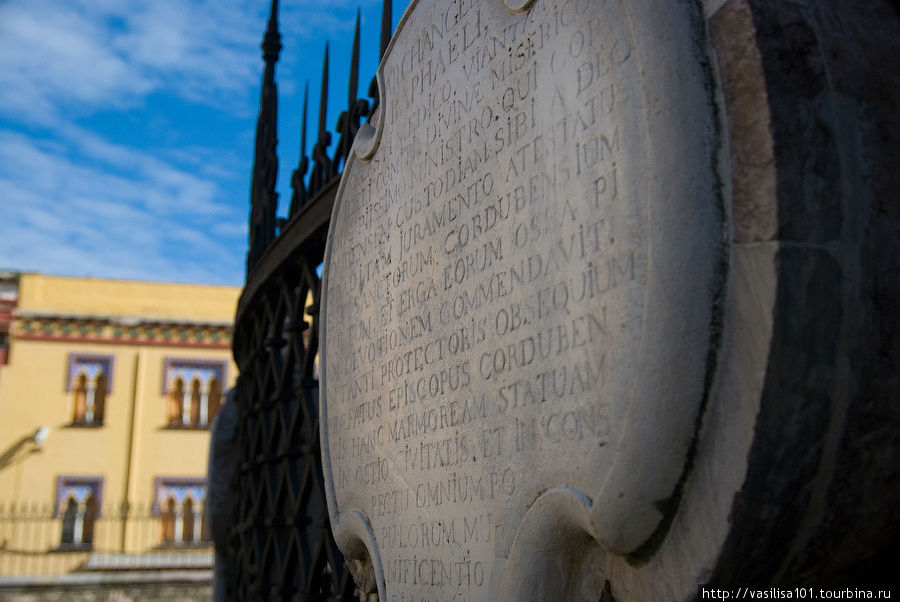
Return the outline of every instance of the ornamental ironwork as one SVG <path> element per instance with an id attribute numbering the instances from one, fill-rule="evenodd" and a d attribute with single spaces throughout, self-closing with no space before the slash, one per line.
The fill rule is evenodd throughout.
<path id="1" fill-rule="evenodd" d="M 233 343 L 234 357 L 241 373 L 237 382 L 237 460 L 231 488 L 234 509 L 230 535 L 229 599 L 332 600 L 359 600 L 358 591 L 331 534 L 324 487 L 319 443 L 318 316 L 321 288 L 320 271 L 330 216 L 340 174 L 361 123 L 371 115 L 379 100 L 375 78 L 368 89 L 373 101 L 358 98 L 360 20 L 358 12 L 350 70 L 348 104 L 337 120 L 335 132 L 327 129 L 328 47 L 326 43 L 318 124 L 311 157 L 307 157 L 308 82 L 304 94 L 300 159 L 292 174 L 292 196 L 287 217 L 277 217 L 277 91 L 274 71 L 282 46 L 278 26 L 278 0 L 273 0 L 262 48 L 265 63 L 251 188 L 250 247 L 247 259 L 247 281 L 238 306 Z M 384 54 L 390 39 L 391 1 L 384 1 L 379 54 Z M 333 132 L 338 141 L 334 151 L 329 151 Z"/>

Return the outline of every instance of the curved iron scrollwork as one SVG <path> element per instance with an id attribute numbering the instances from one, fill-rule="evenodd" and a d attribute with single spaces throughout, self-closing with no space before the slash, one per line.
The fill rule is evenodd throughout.
<path id="1" fill-rule="evenodd" d="M 339 177 L 361 123 L 372 114 L 368 100 L 356 98 L 358 83 L 360 14 L 357 15 L 347 108 L 337 121 L 338 144 L 330 156 L 331 133 L 326 128 L 328 80 L 328 44 L 325 49 L 318 129 L 311 157 L 306 156 L 308 83 L 304 95 L 300 160 L 292 175 L 292 197 L 287 219 L 276 218 L 277 139 L 276 135 L 277 93 L 274 74 L 281 46 L 277 22 L 278 0 L 273 1 L 263 45 L 264 71 L 251 194 L 251 221 L 247 281 L 239 305 L 232 350 L 240 372 L 236 388 L 237 412 L 237 464 L 231 489 L 234 509 L 230 539 L 228 599 L 335 600 L 359 600 L 353 580 L 331 535 L 322 472 L 319 433 L 317 362 L 320 280 L 317 270 L 323 259 L 328 224 Z M 384 1 L 380 50 L 383 55 L 390 37 L 391 0 Z"/>

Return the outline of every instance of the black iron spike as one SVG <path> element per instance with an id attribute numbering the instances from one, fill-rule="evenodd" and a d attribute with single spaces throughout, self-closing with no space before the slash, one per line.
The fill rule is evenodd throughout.
<path id="1" fill-rule="evenodd" d="M 360 46 L 360 35 L 361 11 L 358 7 L 355 29 L 354 37 L 351 60 L 350 78 L 348 92 L 348 108 L 352 108 L 357 100 L 358 82 L 359 60 Z"/>
<path id="2" fill-rule="evenodd" d="M 326 41 L 325 48 L 323 70 L 322 84 L 320 101 L 319 122 L 319 133 L 326 132 L 326 115 L 327 107 L 328 85 L 329 55 L 329 48 L 328 41 Z"/>
<path id="3" fill-rule="evenodd" d="M 293 193 L 289 211 L 289 218 L 293 217 L 308 200 L 308 192 L 304 180 L 309 165 L 309 161 L 306 155 L 308 110 L 308 99 L 309 83 L 307 80 L 305 84 L 302 116 L 300 146 L 300 157 L 297 169 L 293 172 L 291 181 Z"/>
<path id="4" fill-rule="evenodd" d="M 282 48 L 280 41 L 280 34 L 278 30 L 277 16 L 278 6 L 278 0 L 272 0 L 270 14 L 267 25 L 267 28 L 262 46 L 263 52 L 263 57 L 267 64 L 277 62 L 280 51 Z"/>
<path id="5" fill-rule="evenodd" d="M 369 106 L 367 100 L 357 99 L 358 85 L 359 57 L 361 18 L 361 10 L 358 9 L 355 27 L 350 69 L 350 79 L 348 87 L 348 102 L 347 109 L 341 113 L 337 125 L 337 130 L 340 136 L 331 167 L 331 178 L 339 174 L 341 161 L 345 165 L 349 158 L 354 139 L 358 131 L 361 119 L 367 116 Z"/>
<path id="6" fill-rule="evenodd" d="M 265 250 L 275 237 L 277 201 L 278 197 L 275 187 L 277 178 L 278 162 L 276 150 L 277 144 L 277 88 L 275 82 L 275 66 L 282 48 L 277 20 L 278 0 L 272 0 L 270 14 L 262 45 L 263 57 L 265 64 L 261 93 L 260 110 L 258 118 L 251 190 L 251 211 L 250 246 L 248 257 L 248 275 Z"/>
<path id="7" fill-rule="evenodd" d="M 383 6 L 381 30 L 379 61 L 383 57 L 392 36 L 392 0 L 383 0 Z"/>
<path id="8" fill-rule="evenodd" d="M 309 180 L 308 193 L 311 198 L 315 196 L 329 180 L 332 176 L 333 168 L 333 162 L 328 155 L 327 149 L 331 142 L 331 135 L 326 128 L 327 114 L 328 76 L 329 66 L 329 46 L 326 40 L 323 68 L 322 86 L 320 99 L 319 126 L 316 143 L 313 149 L 312 157 L 313 165 Z"/>
<path id="9" fill-rule="evenodd" d="M 307 127 L 308 99 L 309 83 L 307 79 L 305 83 L 304 98 L 302 115 L 301 138 L 301 161 L 306 158 L 305 149 L 306 151 L 307 135 Z"/>

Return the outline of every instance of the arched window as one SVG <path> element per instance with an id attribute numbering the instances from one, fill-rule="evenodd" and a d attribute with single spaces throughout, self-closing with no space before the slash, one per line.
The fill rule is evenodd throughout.
<path id="1" fill-rule="evenodd" d="M 201 410 L 201 403 L 206 401 L 201 391 L 202 386 L 199 377 L 195 376 L 191 382 L 191 393 L 188 420 L 184 421 L 194 426 L 205 424 L 200 422 Z M 204 406 L 202 414 L 206 415 L 206 409 Z"/>
<path id="2" fill-rule="evenodd" d="M 77 378 L 77 382 L 74 391 L 74 404 L 73 423 L 83 423 L 85 420 L 86 402 L 87 390 L 87 377 L 84 373 L 80 373 Z"/>
<path id="3" fill-rule="evenodd" d="M 219 379 L 214 375 L 209 382 L 208 420 L 210 423 L 218 413 L 222 403 L 222 388 Z"/>
<path id="4" fill-rule="evenodd" d="M 169 393 L 168 397 L 167 416 L 167 423 L 170 425 L 178 425 L 182 424 L 182 408 L 184 393 L 184 381 L 180 376 L 175 379 Z"/>
<path id="5" fill-rule="evenodd" d="M 92 544 L 93 539 L 94 523 L 96 515 L 96 504 L 94 496 L 89 494 L 82 505 L 83 514 L 82 517 L 82 523 L 81 544 Z"/>
<path id="6" fill-rule="evenodd" d="M 182 504 L 183 520 L 183 536 L 182 541 L 185 543 L 189 543 L 194 541 L 194 529 L 195 525 L 194 516 L 194 506 L 193 501 L 190 497 L 186 497 Z M 199 527 L 199 522 L 196 526 Z"/>
<path id="7" fill-rule="evenodd" d="M 72 497 L 68 497 L 65 503 L 65 510 L 63 514 L 63 519 L 61 543 L 64 545 L 75 543 L 75 524 L 77 512 L 77 503 Z"/>
<path id="8" fill-rule="evenodd" d="M 175 501 L 173 497 L 169 497 L 166 501 L 163 509 L 161 513 L 162 535 L 162 541 L 165 543 L 173 543 L 175 539 Z"/>
<path id="9" fill-rule="evenodd" d="M 69 375 L 67 389 L 73 393 L 73 424 L 92 426 L 102 425 L 104 417 L 105 407 L 111 384 L 112 357 L 77 354 L 71 354 L 69 358 Z"/>
<path id="10" fill-rule="evenodd" d="M 102 477 L 59 477 L 57 493 L 57 515 L 62 519 L 61 546 L 66 547 L 90 547 L 93 541 L 95 521 L 99 515 L 100 492 L 102 487 Z"/>
<path id="11" fill-rule="evenodd" d="M 107 379 L 105 373 L 101 371 L 96 378 L 96 384 L 94 394 L 92 417 L 94 422 L 99 423 L 103 422 L 105 402 L 107 387 Z"/>
<path id="12" fill-rule="evenodd" d="M 207 541 L 203 515 L 203 504 L 206 492 L 204 480 L 184 477 L 157 478 L 157 499 L 162 528 L 162 545 L 196 545 Z"/>
<path id="13" fill-rule="evenodd" d="M 206 428 L 217 413 L 222 403 L 222 385 L 225 369 L 225 362 L 187 359 L 182 360 L 166 359 L 164 369 L 164 392 L 167 397 L 167 423 L 174 427 L 183 427 Z"/>

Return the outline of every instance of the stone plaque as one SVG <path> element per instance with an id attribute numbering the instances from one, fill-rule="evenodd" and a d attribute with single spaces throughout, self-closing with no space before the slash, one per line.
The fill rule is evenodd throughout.
<path id="1" fill-rule="evenodd" d="M 689 464 L 713 355 L 725 228 L 716 165 L 718 138 L 701 18 L 693 3 L 620 0 L 454 1 L 422 0 L 411 4 L 379 69 L 382 108 L 357 141 L 336 199 L 326 259 L 322 328 L 322 448 L 329 508 L 338 544 L 354 565 L 359 582 L 376 585 L 383 600 L 458 600 L 537 599 L 574 592 L 600 597 L 604 583 L 570 570 L 588 553 L 642 562 L 665 533 Z"/>

